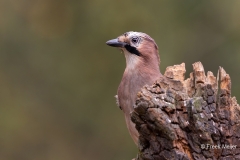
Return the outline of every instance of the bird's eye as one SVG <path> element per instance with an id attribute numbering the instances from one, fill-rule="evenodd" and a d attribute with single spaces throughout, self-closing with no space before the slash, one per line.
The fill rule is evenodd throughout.
<path id="1" fill-rule="evenodd" d="M 138 37 L 134 37 L 131 39 L 132 43 L 138 43 L 139 39 Z"/>

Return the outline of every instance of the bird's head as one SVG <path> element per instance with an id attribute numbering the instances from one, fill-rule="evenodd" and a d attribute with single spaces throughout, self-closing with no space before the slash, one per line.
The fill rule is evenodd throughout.
<path id="1" fill-rule="evenodd" d="M 148 35 L 144 33 L 140 32 L 136 32 L 130 31 L 131 32 L 127 32 L 122 35 L 121 35 L 115 39 L 110 40 L 105 43 L 108 45 L 114 47 L 120 48 L 123 52 L 126 58 L 127 65 L 127 69 L 128 68 L 136 69 L 137 65 L 141 65 L 155 67 L 159 68 L 160 60 L 158 52 L 158 48 L 154 40 Z"/>

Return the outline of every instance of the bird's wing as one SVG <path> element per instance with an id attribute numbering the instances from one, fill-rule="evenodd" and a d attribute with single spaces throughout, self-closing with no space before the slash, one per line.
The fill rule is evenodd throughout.
<path id="1" fill-rule="evenodd" d="M 113 96 L 116 98 L 116 103 L 118 107 L 122 110 L 122 109 L 119 102 L 118 95 Z"/>

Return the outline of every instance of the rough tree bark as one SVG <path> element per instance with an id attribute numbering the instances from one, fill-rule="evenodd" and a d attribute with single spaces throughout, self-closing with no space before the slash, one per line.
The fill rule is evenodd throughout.
<path id="1" fill-rule="evenodd" d="M 132 120 L 135 124 L 140 135 L 139 140 L 139 153 L 135 160 L 193 160 L 218 159 L 223 160 L 240 159 L 240 109 L 235 97 L 231 97 L 231 81 L 229 76 L 221 66 L 216 79 L 212 72 L 208 72 L 206 77 L 201 61 L 193 64 L 193 71 L 188 79 L 184 80 L 185 68 L 185 64 L 171 66 L 166 69 L 165 76 L 157 81 L 151 86 L 144 86 L 138 94 L 138 98 L 134 107 L 134 111 L 131 115 Z"/>

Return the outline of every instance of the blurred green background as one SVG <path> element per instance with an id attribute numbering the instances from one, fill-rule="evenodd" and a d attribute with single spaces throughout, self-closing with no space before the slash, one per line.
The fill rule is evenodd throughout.
<path id="1" fill-rule="evenodd" d="M 116 49 L 109 47 L 104 43 L 108 40 L 116 37 L 127 31 L 140 31 L 149 34 L 159 46 L 161 58 L 161 70 L 164 74 L 165 67 L 186 62 L 187 78 L 192 70 L 192 62 L 201 61 L 205 67 L 205 71 L 210 70 L 216 75 L 218 66 L 223 66 L 232 78 L 232 95 L 240 99 L 240 72 L 240 0 L 234 0 L 229 1 L 223 0 L 162 0 L 158 1 L 128 0 L 115 1 L 105 0 L 13 0 L 0 0 L 0 146 L 0 160 L 129 160 L 137 155 L 137 149 L 130 137 L 126 128 L 123 114 L 115 104 L 114 94 L 115 95 L 125 67 L 125 60 L 123 55 Z"/>

